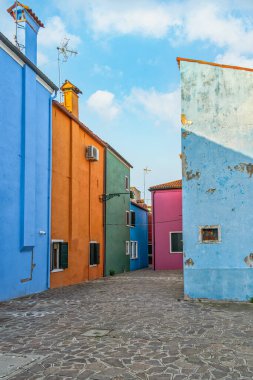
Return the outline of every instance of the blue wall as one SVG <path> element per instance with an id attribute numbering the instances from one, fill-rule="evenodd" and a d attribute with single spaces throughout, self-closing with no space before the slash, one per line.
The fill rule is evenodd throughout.
<path id="1" fill-rule="evenodd" d="M 247 300 L 253 296 L 253 235 L 250 230 L 253 223 L 253 147 L 253 115 L 252 111 L 253 97 L 253 73 L 245 71 L 216 67 L 209 65 L 180 61 L 182 97 L 182 154 L 183 176 L 183 225 L 184 247 L 184 278 L 185 296 L 196 298 Z M 221 241 L 216 243 L 201 243 L 199 237 L 199 226 L 219 225 L 221 230 Z"/>
<path id="2" fill-rule="evenodd" d="M 135 212 L 135 222 L 136 226 L 130 228 L 130 237 L 131 241 L 138 241 L 138 259 L 130 259 L 130 269 L 131 271 L 139 269 L 148 267 L 148 212 L 135 205 L 131 202 L 130 206 L 130 210 Z"/>
<path id="3" fill-rule="evenodd" d="M 42 291 L 48 288 L 49 264 L 50 209 L 51 150 L 51 94 L 36 78 L 36 74 L 28 65 L 20 64 L 13 59 L 6 51 L 0 48 L 1 82 L 0 125 L 0 166 L 1 170 L 0 193 L 0 239 L 1 243 L 0 270 L 1 285 L 0 290 L 0 301 Z M 39 234 L 42 230 L 46 234 Z"/>

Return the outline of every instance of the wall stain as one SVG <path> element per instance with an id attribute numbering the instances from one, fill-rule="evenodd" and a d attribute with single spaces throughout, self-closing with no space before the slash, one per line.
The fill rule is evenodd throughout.
<path id="1" fill-rule="evenodd" d="M 216 190 L 216 188 L 209 188 L 206 192 L 206 193 L 213 194 Z"/>
<path id="2" fill-rule="evenodd" d="M 193 266 L 194 265 L 194 261 L 190 258 L 186 260 L 185 263 L 186 266 Z"/>
<path id="3" fill-rule="evenodd" d="M 196 171 L 194 174 L 192 170 L 188 171 L 188 164 L 187 159 L 185 153 L 183 153 L 181 154 L 182 164 L 182 175 L 187 181 L 190 180 L 195 179 L 199 179 L 201 174 L 199 171 Z"/>
<path id="4" fill-rule="evenodd" d="M 182 138 L 184 138 L 184 139 L 192 133 L 188 131 L 184 131 L 183 133 L 182 131 Z"/>
<path id="5" fill-rule="evenodd" d="M 235 170 L 241 172 L 247 172 L 247 173 L 249 176 L 251 178 L 253 174 L 253 164 L 251 163 L 238 163 L 240 164 L 233 166 L 235 167 L 228 166 L 228 169 L 232 171 L 233 170 Z"/>
<path id="6" fill-rule="evenodd" d="M 193 122 L 190 120 L 188 120 L 185 114 L 181 114 L 181 123 L 184 125 L 192 125 Z"/>
<path id="7" fill-rule="evenodd" d="M 253 267 L 253 253 L 250 253 L 249 255 L 244 258 L 244 262 L 245 262 L 247 266 L 252 267 Z"/>

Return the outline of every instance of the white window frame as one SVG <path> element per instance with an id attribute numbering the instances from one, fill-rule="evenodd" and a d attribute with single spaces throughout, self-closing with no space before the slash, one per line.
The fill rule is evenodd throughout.
<path id="1" fill-rule="evenodd" d="M 132 260 L 138 259 L 138 241 L 130 241 L 130 259 L 134 259 Z"/>
<path id="2" fill-rule="evenodd" d="M 128 255 L 129 257 L 130 253 L 130 241 L 126 241 L 125 244 L 126 242 L 126 255 Z"/>
<path id="3" fill-rule="evenodd" d="M 51 242 L 51 260 L 49 261 L 51 261 L 50 265 L 51 263 L 50 269 L 51 267 L 50 272 L 52 273 L 61 272 L 65 270 L 63 268 L 59 268 L 60 259 L 59 250 L 58 248 L 57 261 L 57 268 L 53 269 L 52 270 L 53 264 L 53 244 L 56 243 L 62 243 L 65 241 L 61 239 L 52 239 Z"/>
<path id="4" fill-rule="evenodd" d="M 170 254 L 178 254 L 178 253 L 182 254 L 184 252 L 182 251 L 177 251 L 179 252 L 172 251 L 172 234 L 179 233 L 181 233 L 183 237 L 182 231 L 171 231 L 170 234 Z"/>
<path id="5" fill-rule="evenodd" d="M 202 244 L 216 244 L 221 243 L 221 226 L 219 225 L 206 225 L 202 226 L 199 226 L 199 242 Z M 209 240 L 202 240 L 202 230 L 204 229 L 218 229 L 218 240 L 213 240 L 215 241 Z"/>
<path id="6" fill-rule="evenodd" d="M 131 226 L 130 223 L 131 225 L 130 215 L 130 211 L 128 210 L 127 209 L 125 214 L 126 222 L 126 226 L 130 227 Z"/>
<path id="7" fill-rule="evenodd" d="M 125 189 L 126 191 L 130 191 L 129 177 L 127 176 L 125 176 Z"/>

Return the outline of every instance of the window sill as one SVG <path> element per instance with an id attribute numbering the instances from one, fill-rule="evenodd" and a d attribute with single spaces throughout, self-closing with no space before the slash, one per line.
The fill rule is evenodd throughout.
<path id="1" fill-rule="evenodd" d="M 183 254 L 183 252 L 169 252 L 169 254 Z"/>
<path id="2" fill-rule="evenodd" d="M 89 265 L 89 267 L 97 267 L 99 265 L 97 264 L 91 264 L 93 265 Z"/>
<path id="3" fill-rule="evenodd" d="M 65 270 L 63 269 L 53 269 L 55 270 L 51 270 L 51 273 L 63 272 Z"/>

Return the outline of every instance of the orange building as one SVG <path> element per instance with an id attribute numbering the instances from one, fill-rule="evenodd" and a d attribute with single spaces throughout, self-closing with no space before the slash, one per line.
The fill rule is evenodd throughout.
<path id="1" fill-rule="evenodd" d="M 64 96 L 63 105 L 56 101 L 53 102 L 52 121 L 52 199 L 51 236 L 52 240 L 51 257 L 51 271 L 50 282 L 52 288 L 78 283 L 84 281 L 96 279 L 103 276 L 104 252 L 103 204 L 100 199 L 104 191 L 104 143 L 82 123 L 78 119 L 78 95 L 82 92 L 67 80 L 61 88 Z"/>

